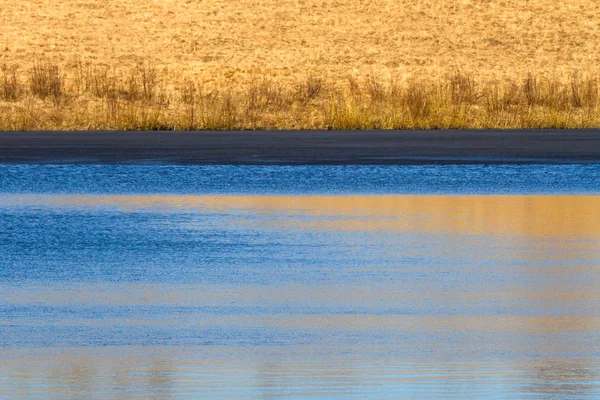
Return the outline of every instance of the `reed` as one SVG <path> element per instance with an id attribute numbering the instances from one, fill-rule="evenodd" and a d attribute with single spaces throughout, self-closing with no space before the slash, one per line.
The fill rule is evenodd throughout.
<path id="1" fill-rule="evenodd" d="M 77 64 L 66 68 L 45 61 L 36 63 L 28 70 L 0 67 L 0 130 L 245 130 L 268 129 L 427 129 L 540 128 L 600 128 L 600 81 L 596 74 L 575 74 L 564 77 L 530 74 L 519 79 L 487 82 L 478 79 L 475 75 L 455 69 L 435 80 L 416 77 L 402 81 L 382 80 L 371 77 L 363 79 L 350 78 L 342 82 L 330 82 L 312 74 L 301 80 L 286 84 L 260 76 L 244 86 L 211 86 L 199 79 L 185 79 L 180 83 L 170 83 L 152 66 L 141 64 L 130 70 L 120 70 L 106 66 Z"/>

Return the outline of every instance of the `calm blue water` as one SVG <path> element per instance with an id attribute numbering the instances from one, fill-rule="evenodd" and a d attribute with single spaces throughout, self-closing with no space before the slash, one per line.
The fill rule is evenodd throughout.
<path id="1" fill-rule="evenodd" d="M 137 193 L 212 194 L 296 194 L 300 195 L 329 193 L 336 194 L 362 193 L 389 194 L 545 194 L 570 193 L 597 193 L 600 186 L 600 165 L 594 164 L 578 165 L 493 165 L 403 166 L 168 166 L 134 165 L 0 165 L 0 190 L 5 193 L 84 193 L 113 194 Z"/>
<path id="2" fill-rule="evenodd" d="M 600 165 L 518 166 L 354 166 L 342 167 L 114 166 L 0 165 L 0 398 L 336 398 L 393 397 L 596 398 L 600 396 Z"/>

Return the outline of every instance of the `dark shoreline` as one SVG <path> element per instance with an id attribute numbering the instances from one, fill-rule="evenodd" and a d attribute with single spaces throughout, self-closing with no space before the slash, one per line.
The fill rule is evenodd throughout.
<path id="1" fill-rule="evenodd" d="M 58 132 L 0 132 L 0 163 L 20 164 L 31 163 L 57 164 L 189 164 L 256 165 L 349 165 L 469 164 L 600 163 L 600 130 L 477 130 L 423 131 L 247 131 L 225 132 L 150 132 L 80 131 Z"/>

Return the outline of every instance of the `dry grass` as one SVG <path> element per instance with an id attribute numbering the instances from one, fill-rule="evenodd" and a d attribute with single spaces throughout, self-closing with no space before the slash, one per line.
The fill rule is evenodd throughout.
<path id="1" fill-rule="evenodd" d="M 600 62 L 600 3 L 585 0 L 348 0 L 3 0 L 0 17 L 0 129 L 222 129 L 333 128 L 580 127 L 597 126 L 598 83 L 594 74 Z"/>
<path id="2" fill-rule="evenodd" d="M 7 67 L 0 69 L 0 130 L 69 130 L 74 129 L 165 130 L 296 129 L 435 129 L 458 128 L 583 128 L 600 127 L 600 81 L 596 75 L 571 75 L 565 78 L 548 75 L 527 75 L 519 79 L 488 82 L 478 80 L 474 75 L 455 70 L 437 79 L 413 78 L 401 81 L 384 81 L 369 77 L 362 79 L 351 77 L 341 82 L 329 82 L 313 75 L 289 84 L 282 84 L 273 79 L 257 78 L 245 85 L 235 85 L 212 88 L 203 81 L 187 80 L 180 86 L 167 86 L 157 75 L 156 69 L 144 64 L 125 72 L 105 67 L 79 64 L 68 70 L 48 62 L 36 62 L 25 75 Z"/>
<path id="3" fill-rule="evenodd" d="M 600 2 L 584 0 L 234 0 L 3 0 L 0 9 L 0 64 L 31 67 L 36 60 L 47 58 L 64 68 L 76 61 L 131 70 L 144 61 L 155 67 L 159 78 L 168 77 L 173 83 L 200 78 L 209 85 L 245 85 L 260 76 L 282 83 L 296 82 L 311 74 L 338 83 L 351 75 L 362 80 L 371 75 L 378 80 L 403 79 L 409 76 L 440 77 L 456 65 L 464 71 L 474 71 L 480 80 L 516 79 L 529 73 L 565 75 L 594 69 L 600 62 Z"/>

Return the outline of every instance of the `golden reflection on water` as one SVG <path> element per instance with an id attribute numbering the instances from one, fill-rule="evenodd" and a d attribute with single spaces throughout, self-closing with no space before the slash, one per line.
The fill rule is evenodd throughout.
<path id="1" fill-rule="evenodd" d="M 291 392 L 301 397 L 322 397 L 363 398 L 370 393 L 385 393 L 394 397 L 463 398 L 483 397 L 488 398 L 528 396 L 534 394 L 564 398 L 592 398 L 597 392 L 597 365 L 591 365 L 582 360 L 545 360 L 541 363 L 523 361 L 511 362 L 495 360 L 475 362 L 469 360 L 450 362 L 413 362 L 409 360 L 398 360 L 379 352 L 376 363 L 346 355 L 339 358 L 309 347 L 298 353 L 289 353 L 262 348 L 246 350 L 215 346 L 207 349 L 173 347 L 166 348 L 131 347 L 119 348 L 91 348 L 39 349 L 29 354 L 0 349 L 0 358 L 14 358 L 13 366 L 18 378 L 28 380 L 29 391 L 15 381 L 5 394 L 16 397 L 97 398 L 196 398 L 200 396 L 226 398 L 256 398 L 289 397 Z"/>
<path id="2" fill-rule="evenodd" d="M 16 195 L 5 196 L 0 205 L 9 206 L 23 206 L 68 207 L 89 209 L 106 208 L 124 212 L 142 211 L 164 213 L 185 211 L 203 213 L 244 213 L 290 217 L 301 215 L 323 218 L 317 221 L 283 220 L 283 224 L 304 224 L 304 229 L 363 231 L 379 230 L 384 231 L 416 231 L 432 233 L 489 234 L 539 237 L 544 236 L 566 238 L 600 238 L 600 196 L 591 195 L 527 196 L 397 196 L 393 195 L 351 196 L 202 196 L 180 195 Z"/>

